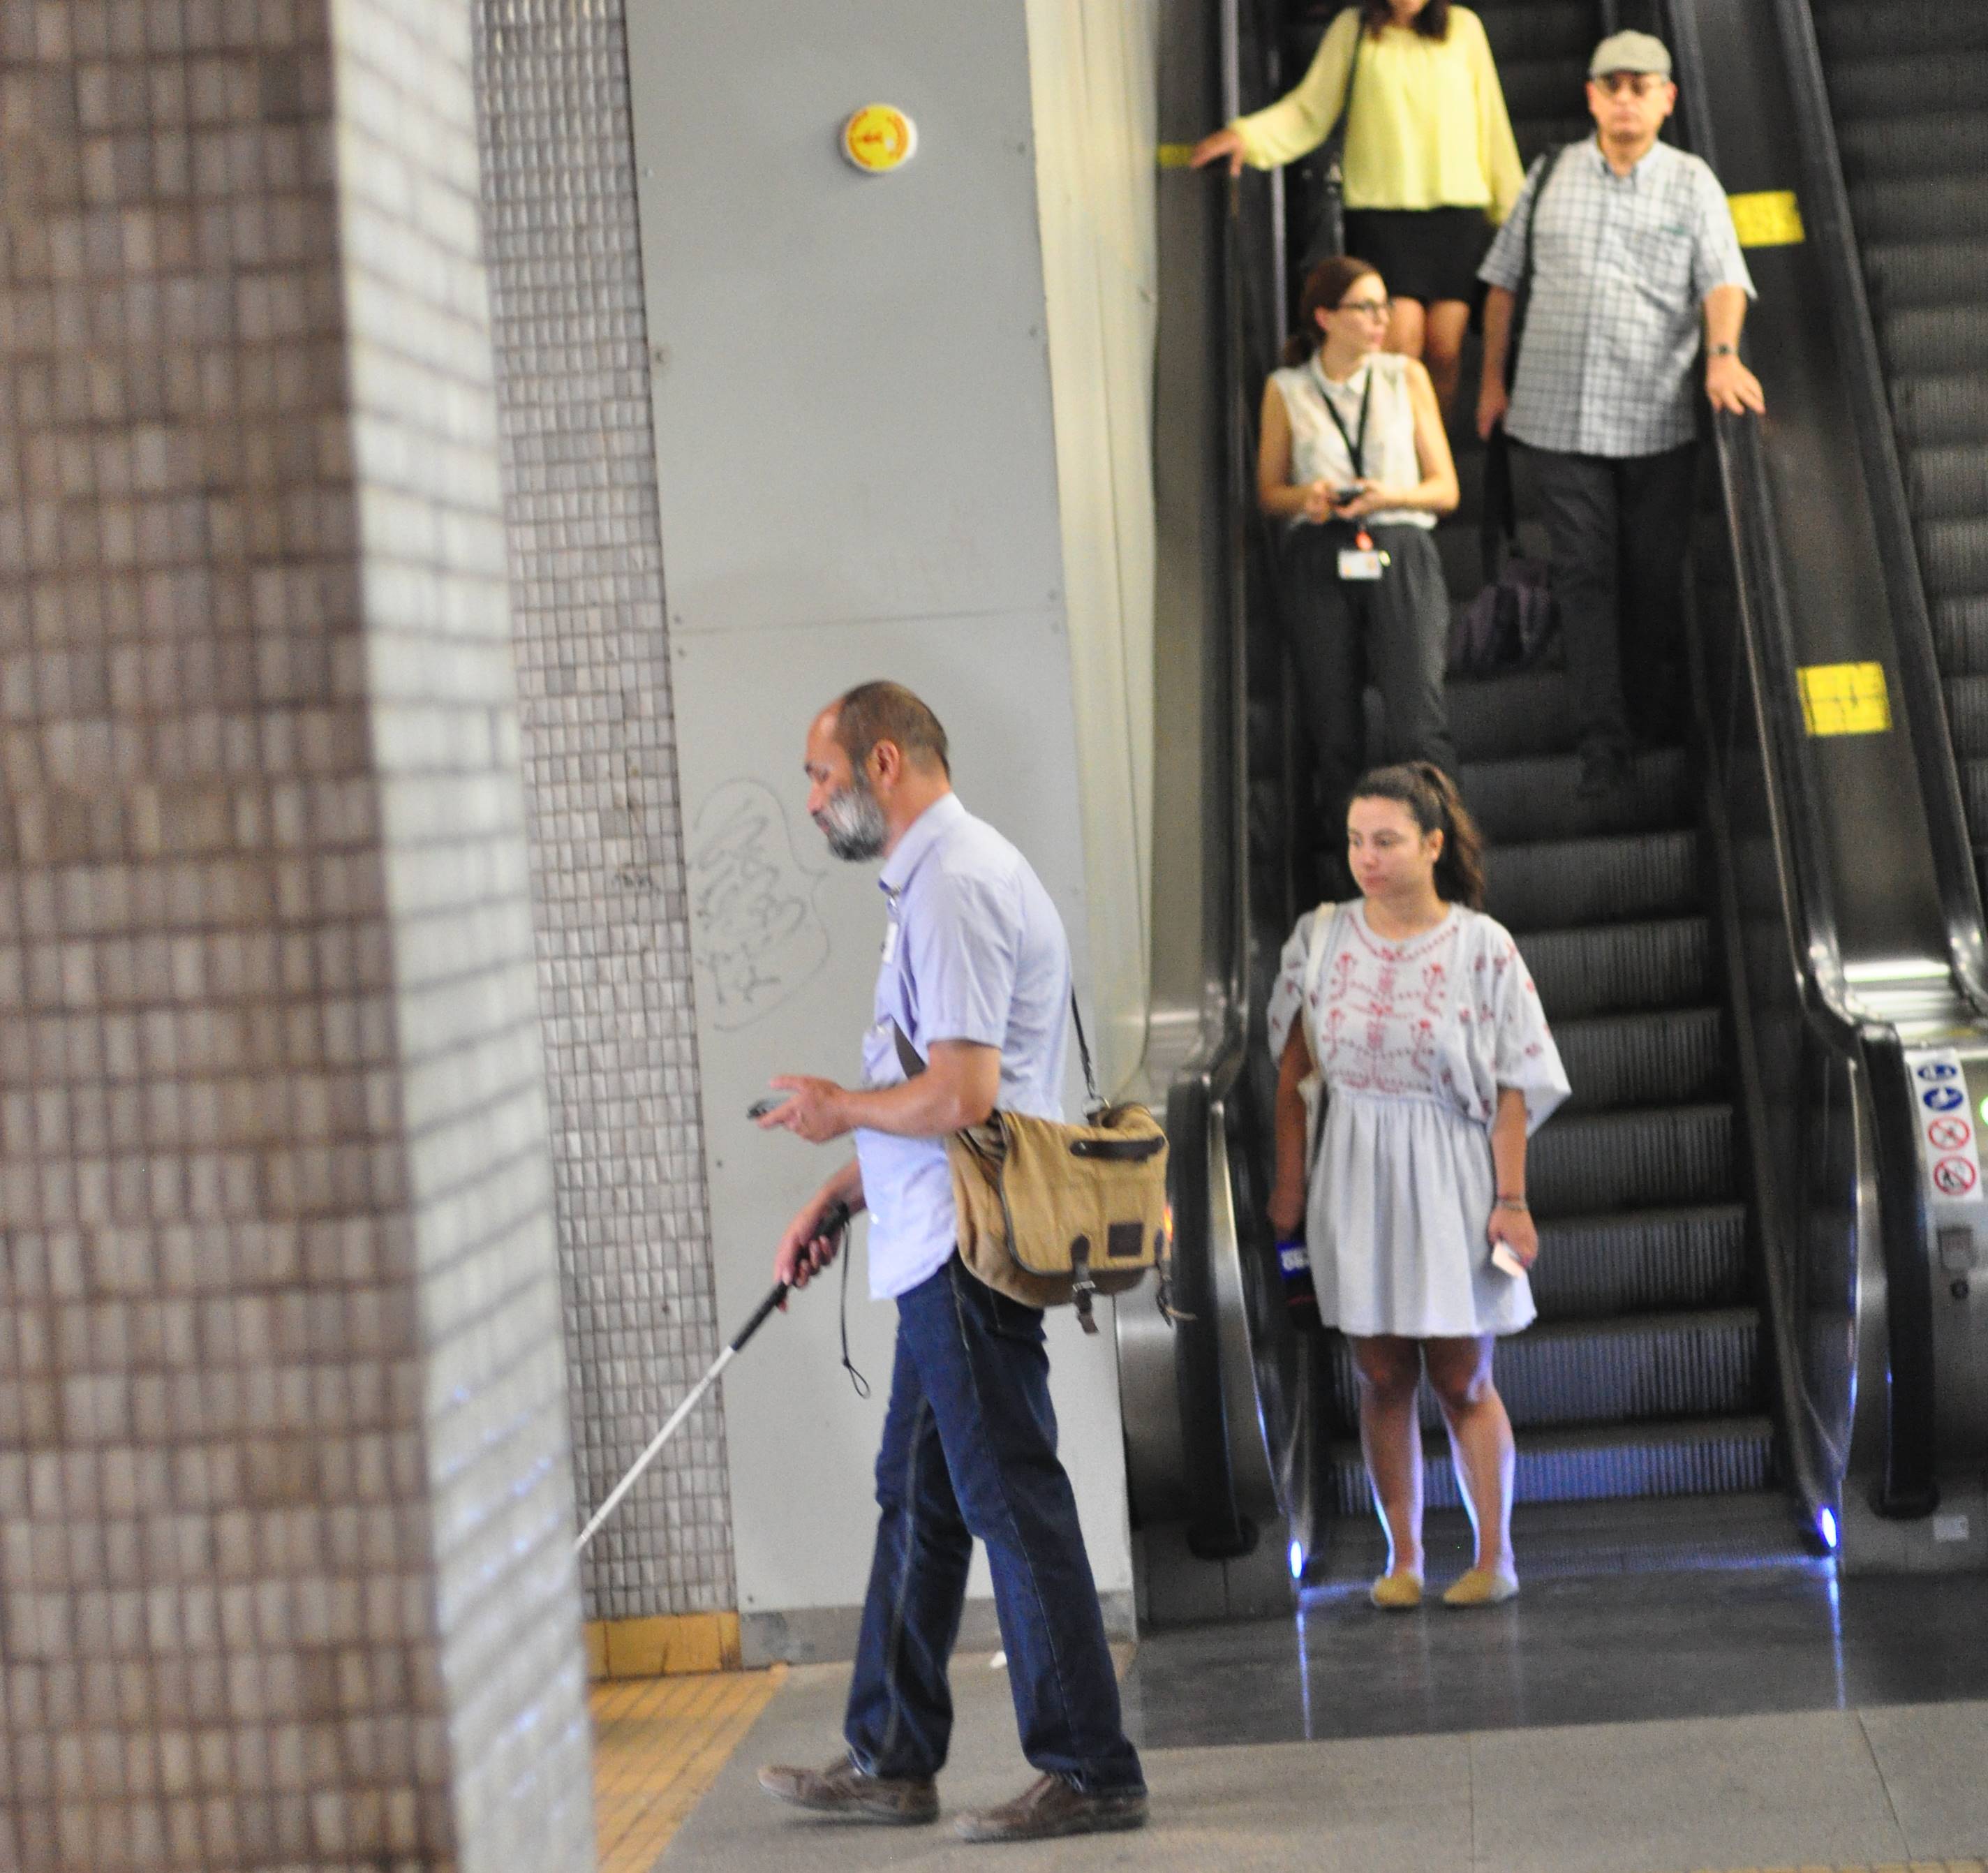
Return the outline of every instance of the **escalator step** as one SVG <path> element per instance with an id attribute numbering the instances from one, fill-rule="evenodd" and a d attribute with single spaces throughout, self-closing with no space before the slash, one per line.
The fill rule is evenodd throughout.
<path id="1" fill-rule="evenodd" d="M 1709 934 L 1703 918 L 1688 918 L 1527 935 L 1520 945 L 1550 1021 L 1567 1020 L 1611 1011 L 1661 1008 L 1702 1000 L 1710 984 Z"/>
<path id="2" fill-rule="evenodd" d="M 1988 298 L 1988 241 L 1895 242 L 1882 231 L 1871 231 L 1876 237 L 1862 246 L 1865 276 L 1875 310 L 1881 319 L 1911 306 L 1956 304 Z"/>
<path id="3" fill-rule="evenodd" d="M 1988 756 L 1988 675 L 1949 678 L 1945 684 L 1951 732 L 1956 756 L 1963 759 Z"/>
<path id="4" fill-rule="evenodd" d="M 1974 372 L 1988 363 L 1988 332 L 1984 332 L 1978 306 L 1949 303 L 1891 309 L 1882 323 L 1879 336 L 1888 376 L 1939 375 Z"/>
<path id="5" fill-rule="evenodd" d="M 1975 110 L 1988 91 L 1988 48 L 1944 44 L 1925 54 L 1872 57 L 1868 45 L 1857 56 L 1830 62 L 1826 73 L 1831 104 L 1838 120 L 1909 118 L 1916 115 Z"/>
<path id="6" fill-rule="evenodd" d="M 1942 671 L 1949 678 L 1968 675 L 1988 675 L 1988 594 L 1965 597 L 1945 597 L 1934 604 L 1932 617 L 1936 658 Z"/>
<path id="7" fill-rule="evenodd" d="M 1527 57 L 1539 59 L 1557 57 L 1577 62 L 1575 95 L 1579 96 L 1580 76 L 1594 39 L 1594 9 L 1584 0 L 1479 0 L 1476 8 L 1502 73 L 1508 63 Z"/>
<path id="8" fill-rule="evenodd" d="M 1557 669 L 1538 668 L 1491 678 L 1456 678 L 1446 684 L 1446 698 L 1450 728 L 1460 760 L 1467 762 L 1566 751 L 1574 743 L 1564 671 Z"/>
<path id="9" fill-rule="evenodd" d="M 1902 445 L 1909 448 L 1949 443 L 1973 443 L 1988 436 L 1988 383 L 1969 374 L 1894 375 L 1890 384 L 1894 419 Z"/>
<path id="10" fill-rule="evenodd" d="M 1567 1109 L 1570 1112 L 1645 1105 L 1682 1104 L 1714 1097 L 1723 1090 L 1725 1068 L 1723 1013 L 1714 1006 L 1603 1016 L 1554 1023 L 1554 1034 L 1573 1090 Z"/>
<path id="11" fill-rule="evenodd" d="M 1956 238 L 1978 237 L 1988 231 L 1988 206 L 1975 176 L 1957 174 L 1939 159 L 1939 147 L 1929 130 L 1924 147 L 1928 161 L 1936 164 L 1936 172 L 1897 179 L 1858 184 L 1849 190 L 1854 220 L 1857 225 L 1883 227 L 1892 237 L 1905 240 L 1936 239 L 1949 229 Z M 1895 136 L 1905 141 L 1909 126 L 1894 126 Z"/>
<path id="12" fill-rule="evenodd" d="M 1494 843 L 1575 837 L 1602 833 L 1676 828 L 1692 820 L 1693 802 L 1689 763 L 1682 749 L 1658 750 L 1638 758 L 1629 785 L 1609 800 L 1584 801 L 1577 793 L 1580 762 L 1574 755 L 1539 756 L 1466 763 L 1462 778 L 1465 799 L 1486 834 Z"/>
<path id="13" fill-rule="evenodd" d="M 1734 1308 L 1719 1311 L 1533 1328 L 1501 1341 L 1496 1361 L 1496 1386 L 1516 1428 L 1590 1426 L 1744 1413 L 1755 1396 L 1760 1317 L 1752 1308 Z M 1338 1422 L 1354 1422 L 1357 1401 L 1351 1347 L 1342 1336 L 1332 1340 Z M 1425 1429 L 1439 1429 L 1442 1418 L 1425 1381 L 1418 1395 L 1418 1416 Z"/>
<path id="14" fill-rule="evenodd" d="M 1733 1305 L 1741 1300 L 1746 1290 L 1746 1208 L 1731 1203 L 1563 1219 L 1540 1227 L 1541 1253 L 1530 1276 L 1542 1321 L 1604 1317 L 1611 1314 Z"/>
<path id="15" fill-rule="evenodd" d="M 1977 109 L 1943 115 L 1917 114 L 1902 119 L 1861 120 L 1844 123 L 1838 134 L 1843 170 L 1860 225 L 1864 216 L 1854 191 L 1865 187 L 1908 177 L 1956 177 L 1988 169 L 1988 126 Z M 1885 227 L 1888 238 L 1907 236 L 1907 225 L 1893 226 L 1880 220 L 1871 225 Z"/>
<path id="16" fill-rule="evenodd" d="M 1498 846 L 1486 854 L 1486 908 L 1515 932 L 1670 915 L 1691 908 L 1699 901 L 1698 836 L 1693 830 Z"/>
<path id="17" fill-rule="evenodd" d="M 1834 62 L 1868 59 L 1873 46 L 1882 46 L 1893 52 L 1940 52 L 1966 47 L 1988 49 L 1988 12 L 1947 0 L 1816 0 L 1813 8 L 1817 34 L 1833 76 Z"/>
<path id="18" fill-rule="evenodd" d="M 1556 1118 L 1533 1136 L 1528 1151 L 1528 1188 L 1533 1209 L 1543 1218 L 1559 1218 L 1670 1205 L 1723 1202 L 1736 1195 L 1731 1106 L 1715 1101 L 1697 1105 L 1603 1114 L 1572 1114 Z"/>
<path id="19" fill-rule="evenodd" d="M 1988 516 L 1966 519 L 1923 521 L 1916 529 L 1922 575 L 1929 590 L 1938 593 L 1988 593 Z"/>
<path id="20" fill-rule="evenodd" d="M 1514 1499 L 1523 1503 L 1736 1493 L 1765 1489 L 1773 1479 L 1773 1430 L 1764 1418 L 1746 1418 L 1581 1432 L 1543 1432 L 1518 1439 Z M 1371 1499 L 1357 1442 L 1332 1445 L 1330 1496 L 1341 1514 L 1358 1516 L 1371 1512 Z M 1425 1441 L 1425 1503 L 1431 1508 L 1456 1508 L 1462 1505 L 1445 1440 L 1438 1438 Z"/>
<path id="21" fill-rule="evenodd" d="M 1909 500 L 1915 518 L 1922 522 L 1976 517 L 1988 512 L 1988 438 L 1979 445 L 1952 444 L 1912 451 L 1905 462 Z M 1983 330 L 1983 364 L 1988 367 L 1988 330 Z M 1978 313 L 1973 316 L 1976 325 L 1981 324 Z"/>

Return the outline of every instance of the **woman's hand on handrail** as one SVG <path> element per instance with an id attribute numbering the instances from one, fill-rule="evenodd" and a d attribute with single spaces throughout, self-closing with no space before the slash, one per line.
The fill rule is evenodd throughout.
<path id="1" fill-rule="evenodd" d="M 1226 157 L 1229 176 L 1239 177 L 1244 165 L 1244 144 L 1240 132 L 1226 126 L 1201 140 L 1195 147 L 1190 158 L 1190 167 L 1199 170 Z"/>

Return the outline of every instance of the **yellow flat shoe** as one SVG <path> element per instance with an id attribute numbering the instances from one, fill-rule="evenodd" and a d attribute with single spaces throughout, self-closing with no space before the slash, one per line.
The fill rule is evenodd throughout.
<path id="1" fill-rule="evenodd" d="M 1393 1611 L 1412 1610 L 1419 1606 L 1423 1597 L 1423 1581 L 1419 1575 L 1408 1574 L 1388 1574 L 1376 1579 L 1369 1591 L 1371 1604 L 1381 1610 Z"/>
<path id="2" fill-rule="evenodd" d="M 1517 1595 L 1520 1584 L 1514 1572 L 1472 1567 L 1442 1595 L 1444 1604 L 1455 1608 L 1500 1604 Z"/>

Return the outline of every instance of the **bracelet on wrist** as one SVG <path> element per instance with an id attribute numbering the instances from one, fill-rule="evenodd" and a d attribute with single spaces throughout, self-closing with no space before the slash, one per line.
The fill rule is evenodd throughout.
<path id="1" fill-rule="evenodd" d="M 1529 1204 L 1526 1198 L 1511 1196 L 1501 1194 L 1496 1198 L 1496 1206 L 1500 1209 L 1520 1212 L 1529 1212 Z"/>
<path id="2" fill-rule="evenodd" d="M 1715 358 L 1723 357 L 1736 357 L 1737 347 L 1735 344 L 1722 343 L 1709 346 L 1706 349 L 1706 354 L 1709 358 Z"/>

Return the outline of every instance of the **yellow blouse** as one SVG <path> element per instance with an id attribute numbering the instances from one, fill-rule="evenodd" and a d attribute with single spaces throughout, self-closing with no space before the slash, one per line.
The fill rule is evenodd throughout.
<path id="1" fill-rule="evenodd" d="M 1487 39 L 1478 16 L 1464 6 L 1452 5 L 1447 37 L 1440 42 L 1391 23 L 1361 44 L 1344 157 L 1344 200 L 1348 208 L 1422 209 L 1441 207 L 1484 207 L 1492 222 L 1502 225 L 1522 189 L 1523 172 Z M 1308 72 L 1297 88 L 1266 110 L 1233 120 L 1249 165 L 1261 169 L 1280 166 L 1319 147 L 1330 130 L 1341 109 L 1361 15 L 1355 6 L 1341 12 L 1328 28 Z"/>

